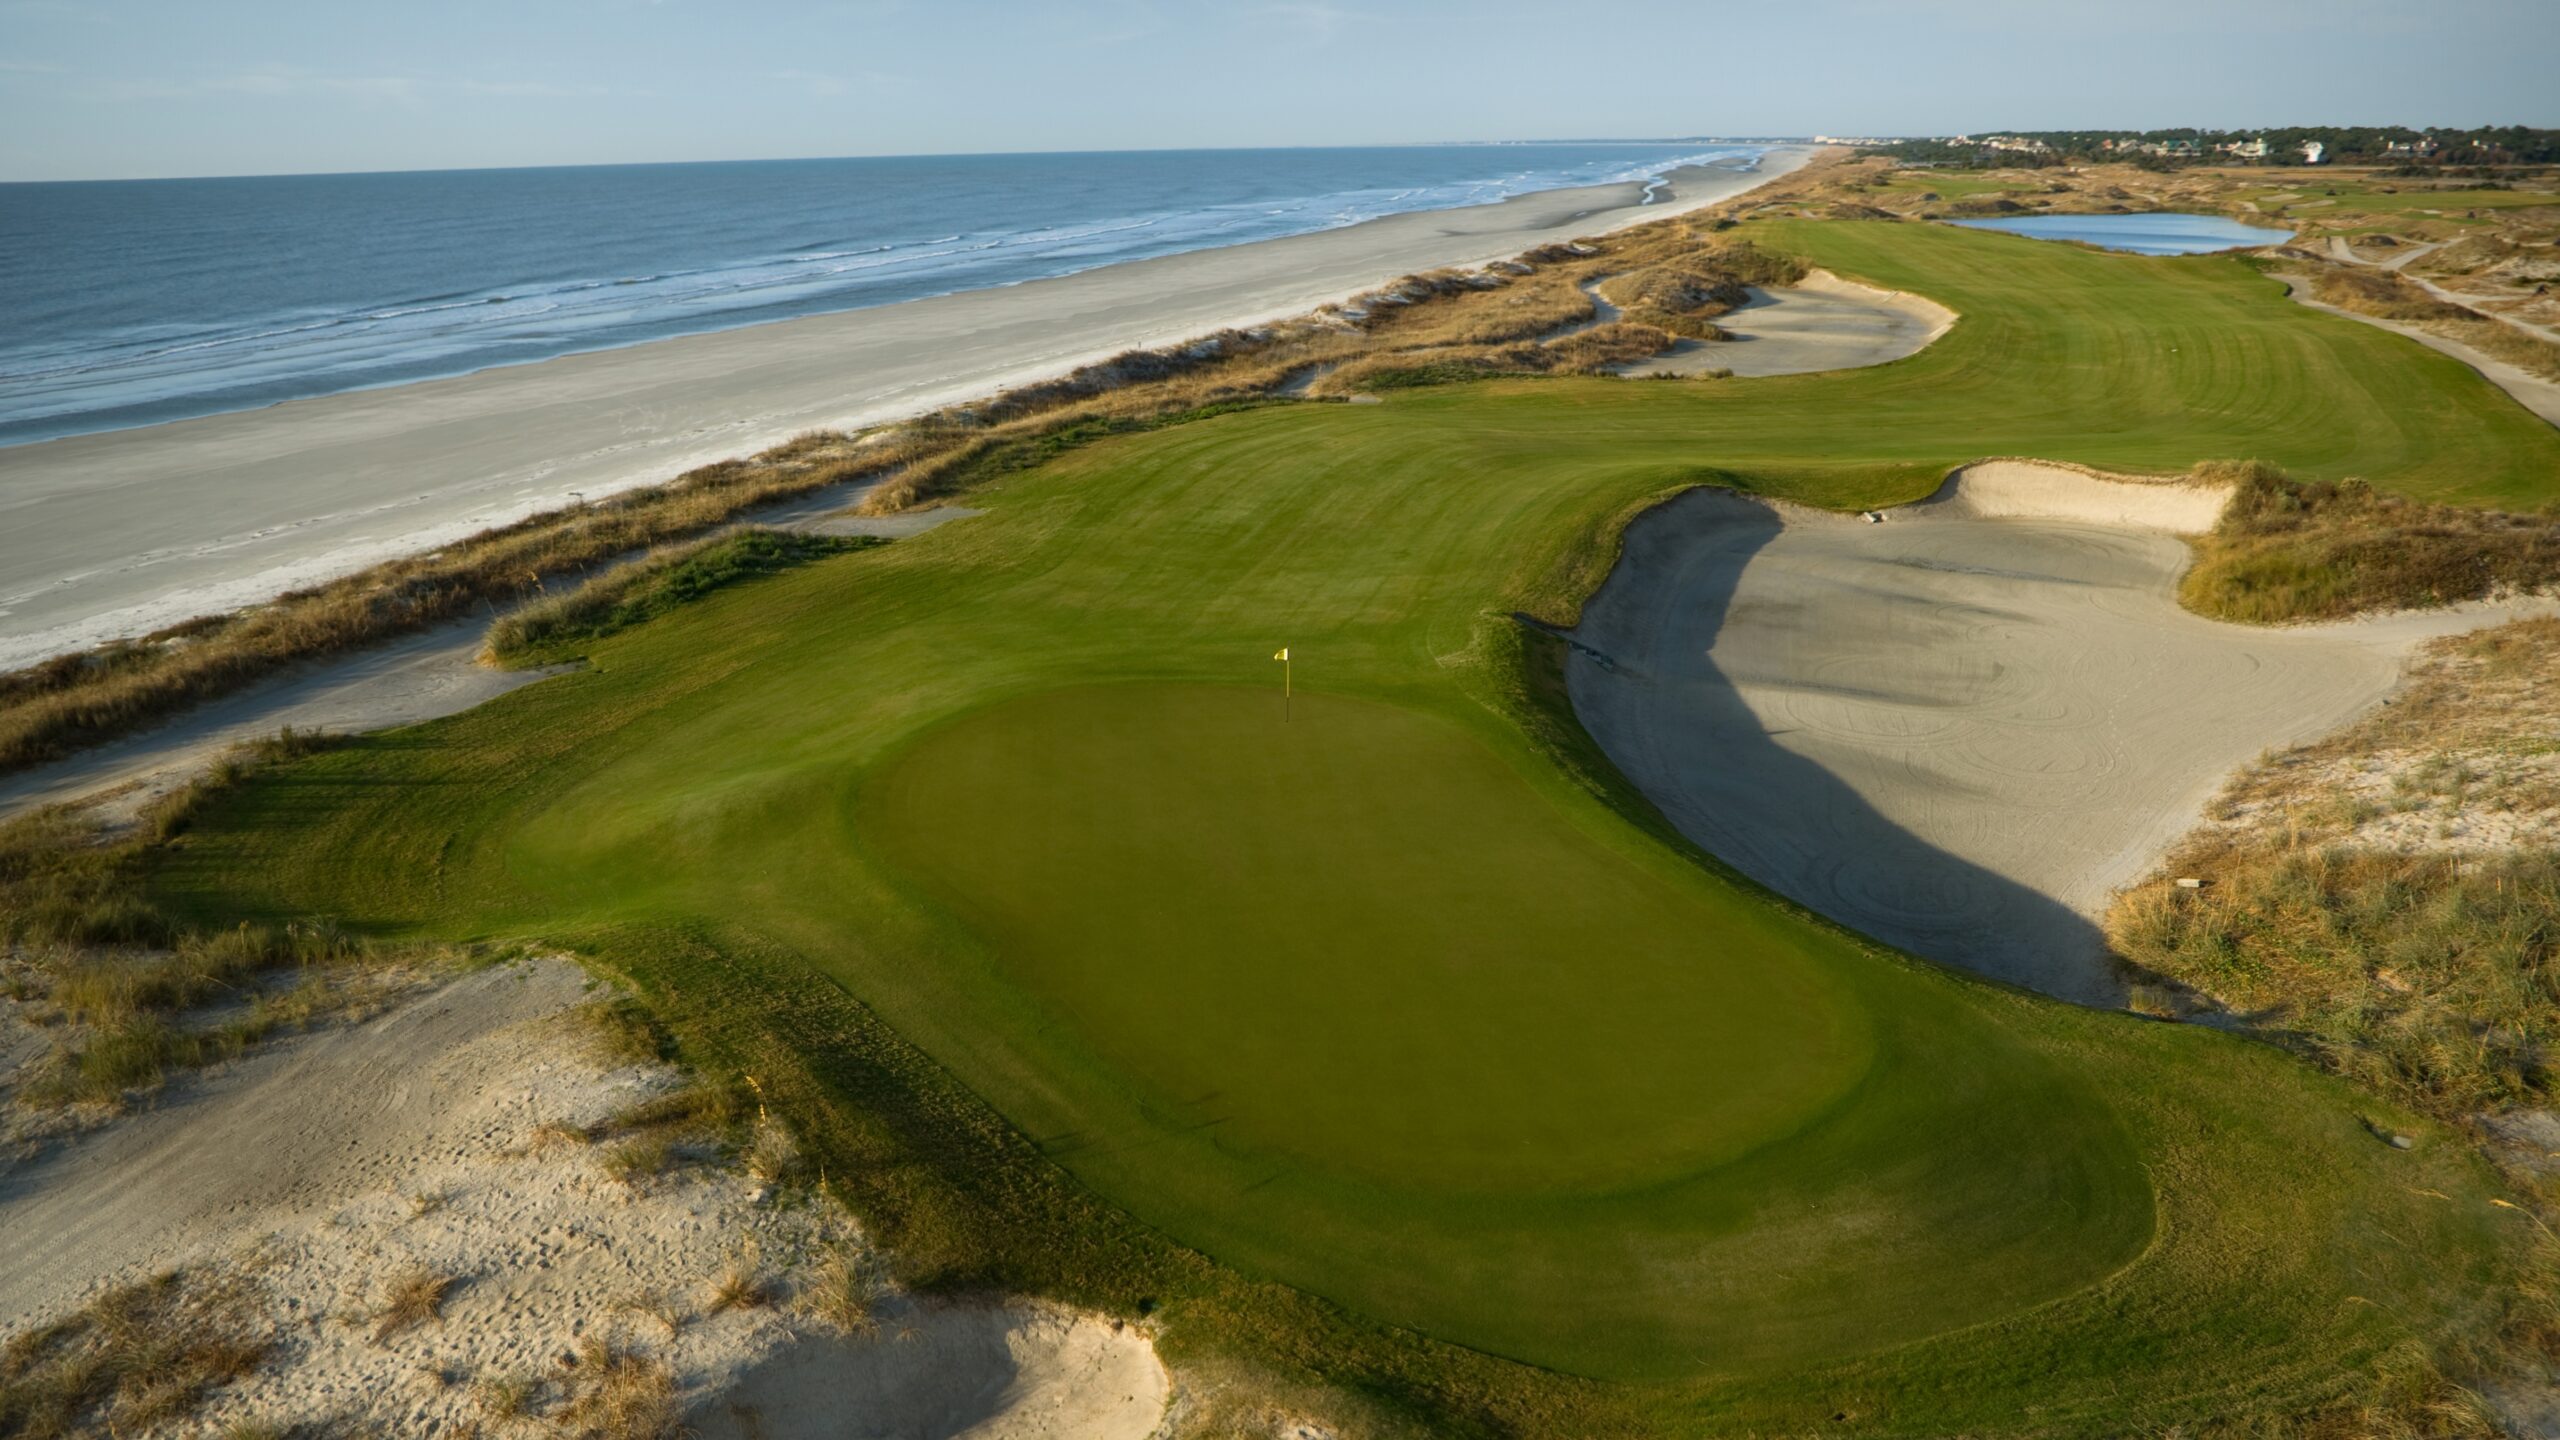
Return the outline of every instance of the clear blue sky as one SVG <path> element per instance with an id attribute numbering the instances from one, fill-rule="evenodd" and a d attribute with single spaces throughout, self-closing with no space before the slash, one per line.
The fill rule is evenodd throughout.
<path id="1" fill-rule="evenodd" d="M 0 0 L 0 179 L 116 177 L 975 151 L 1325 144 L 1550 137 L 2305 123 L 2560 124 L 2560 0 L 1662 0 L 446 0 Z"/>

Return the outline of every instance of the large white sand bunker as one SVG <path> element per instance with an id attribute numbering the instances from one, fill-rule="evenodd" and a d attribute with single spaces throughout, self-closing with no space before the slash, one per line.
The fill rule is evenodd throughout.
<path id="1" fill-rule="evenodd" d="M 2092 917 L 2190 823 L 2226 773 L 2268 748 L 2332 730 L 2389 691 L 2414 640 L 2483 623 L 2480 613 L 2440 613 L 2342 625 L 2272 629 L 2209 622 L 2178 607 L 2173 588 L 2188 553 L 2167 527 L 2211 518 L 2217 492 L 2110 483 L 2053 467 L 1996 466 L 1880 523 L 1771 505 L 1720 490 L 1689 491 L 1631 526 L 1622 561 L 1587 608 L 1577 638 L 1607 661 L 1576 651 L 1568 675 L 1576 713 L 1614 761 L 1694 841 L 1774 889 L 1898 947 L 2077 1001 L 2112 1004 L 2120 995 Z"/>
<path id="2" fill-rule="evenodd" d="M 1885 291 L 1815 269 L 1796 285 L 1782 290 L 1750 289 L 1751 300 L 1715 321 L 1732 338 L 1715 342 L 1684 341 L 1665 355 L 1625 368 L 1629 375 L 1697 374 L 1720 369 L 1750 377 L 1817 372 L 1882 364 L 1914 354 L 1943 335 L 1958 318 L 1952 310 L 1909 292 Z"/>

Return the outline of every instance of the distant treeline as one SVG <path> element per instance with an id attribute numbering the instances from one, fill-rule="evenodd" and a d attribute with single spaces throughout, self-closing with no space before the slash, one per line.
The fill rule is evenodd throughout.
<path id="1" fill-rule="evenodd" d="M 2115 160 L 2158 166 L 2186 163 L 2247 163 L 2259 157 L 2233 154 L 2225 148 L 2263 140 L 2266 152 L 2261 163 L 2299 164 L 2306 144 L 2321 145 L 2324 163 L 2410 165 L 2430 168 L 2560 163 L 2560 130 L 2518 126 L 2424 129 L 2390 126 L 2306 126 L 2233 131 L 2187 128 L 2147 130 L 1991 131 L 1964 136 L 1911 139 L 1879 147 L 1875 151 L 1902 160 L 1968 166 L 2016 167 Z"/>

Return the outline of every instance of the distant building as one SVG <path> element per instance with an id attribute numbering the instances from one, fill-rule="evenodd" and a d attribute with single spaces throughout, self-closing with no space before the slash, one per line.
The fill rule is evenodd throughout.
<path id="1" fill-rule="evenodd" d="M 2247 141 L 2226 142 L 2213 147 L 2218 151 L 2243 159 L 2259 159 L 2268 156 L 2269 148 L 2263 136 Z"/>
<path id="2" fill-rule="evenodd" d="M 2132 139 L 2110 139 L 2102 142 L 2101 149 L 2126 154 L 2144 154 L 2163 157 L 2192 158 L 2202 154 L 2200 143 L 2194 140 L 2182 139 L 2163 142 Z M 2231 149 L 2230 145 L 2218 148 Z M 2264 154 L 2263 147 L 2257 153 Z"/>
<path id="3" fill-rule="evenodd" d="M 1985 148 L 1997 151 L 2009 151 L 2031 153 L 2049 153 L 2051 148 L 2046 142 L 2028 137 L 2009 135 L 1992 135 L 1984 137 L 1982 143 Z"/>
<path id="4" fill-rule="evenodd" d="M 2434 156 L 2439 149 L 2431 134 L 2409 142 L 2389 142 L 2386 146 L 2385 155 L 2406 158 L 2425 158 Z"/>
<path id="5" fill-rule="evenodd" d="M 2304 142 L 2300 147 L 2303 163 L 2308 166 L 2314 166 L 2324 163 L 2325 155 L 2325 146 L 2323 142 L 2313 140 Z"/>

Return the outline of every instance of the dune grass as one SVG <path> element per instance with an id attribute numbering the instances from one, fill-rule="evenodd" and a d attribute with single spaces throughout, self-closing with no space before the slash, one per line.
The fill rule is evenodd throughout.
<path id="1" fill-rule="evenodd" d="M 70 1317 L 20 1333 L 0 1353 L 0 1435 L 46 1440 L 72 1436 L 176 1433 L 216 1391 L 261 1366 L 281 1337 L 264 1314 L 256 1281 L 218 1266 L 164 1274 L 107 1292 Z"/>
<path id="2" fill-rule="evenodd" d="M 206 776 L 146 809 L 131 828 L 111 831 L 92 816 L 56 806 L 0 822 L 0 941 L 26 957 L 31 985 L 20 997 L 50 1026 L 51 1049 L 28 1066 L 13 1094 L 22 1103 L 119 1105 L 129 1093 L 158 1086 L 170 1073 L 233 1058 L 269 1037 L 367 1004 L 407 971 L 461 959 L 447 947 L 382 943 L 305 916 L 265 923 L 195 926 L 174 919 L 145 894 L 142 876 L 150 855 L 182 840 L 198 805 L 265 766 L 321 753 L 340 739 L 291 729 L 221 757 Z"/>
<path id="3" fill-rule="evenodd" d="M 2199 465 L 2193 475 L 2202 483 L 2234 485 L 2234 498 L 2213 530 L 2195 541 L 2196 561 L 2180 581 L 2180 599 L 2189 609 L 2221 619 L 2263 623 L 2334 619 L 2369 611 L 2440 606 L 2560 587 L 2560 510 L 2532 515 L 2428 503 L 2378 491 L 2365 481 L 2302 482 L 2261 461 Z"/>
<path id="4" fill-rule="evenodd" d="M 493 663 L 521 666 L 570 656 L 578 647 L 618 632 L 719 589 L 815 559 L 865 549 L 887 542 L 871 537 L 836 537 L 748 527 L 661 550 L 640 561 L 609 570 L 570 590 L 547 596 L 510 612 L 492 626 L 484 646 L 484 658 Z"/>
<path id="5" fill-rule="evenodd" d="M 597 664 L 444 722 L 316 756 L 222 794 L 152 871 L 158 898 L 204 921 L 332 913 L 369 932 L 473 939 L 538 934 L 626 974 L 706 1073 L 748 1072 L 918 1289 L 1021 1289 L 1158 1319 L 1167 1351 L 1338 1390 L 1382 1426 L 1433 1434 L 1803 1432 L 1850 1413 L 1871 1433 L 2124 1433 L 2269 1413 L 2358 1412 L 2511 1320 L 2516 1217 L 2465 1148 L 2411 1115 L 2406 1153 L 2373 1139 L 2375 1103 L 2264 1045 L 2038 1001 L 1887 955 L 1701 862 L 1593 754 L 1561 702 L 1556 645 L 1508 616 L 1570 622 L 1630 514 L 1680 486 L 1712 480 L 1833 507 L 1892 504 L 1928 493 L 1951 463 L 1994 452 L 2164 472 L 2233 452 L 2439 498 L 2528 504 L 2547 496 L 2560 439 L 2463 368 L 2399 338 L 2297 308 L 2232 260 L 2143 260 L 1929 226 L 1778 223 L 1747 236 L 1857 278 L 1932 295 L 1966 317 L 1931 351 L 1872 371 L 1686 387 L 1551 378 L 1397 392 L 1383 405 L 1266 407 L 1091 442 L 973 490 L 988 515 L 855 559 L 822 559 L 595 642 Z M 1304 717 L 1279 722 L 1272 650 L 1296 653 Z"/>
<path id="6" fill-rule="evenodd" d="M 2395 700 L 2338 734 L 2270 756 L 2235 778 L 2212 808 L 2213 821 L 2181 842 L 2154 877 L 2123 895 L 2107 920 L 2112 945 L 2146 971 L 2191 987 L 2372 1089 L 2451 1120 L 2516 1105 L 2550 1105 L 2560 1081 L 2550 1057 L 2560 1038 L 2560 863 L 2560 777 L 2548 764 L 2560 719 L 2560 620 L 2534 619 L 2430 643 Z M 2205 879 L 2202 889 L 2177 888 L 2178 875 Z"/>

